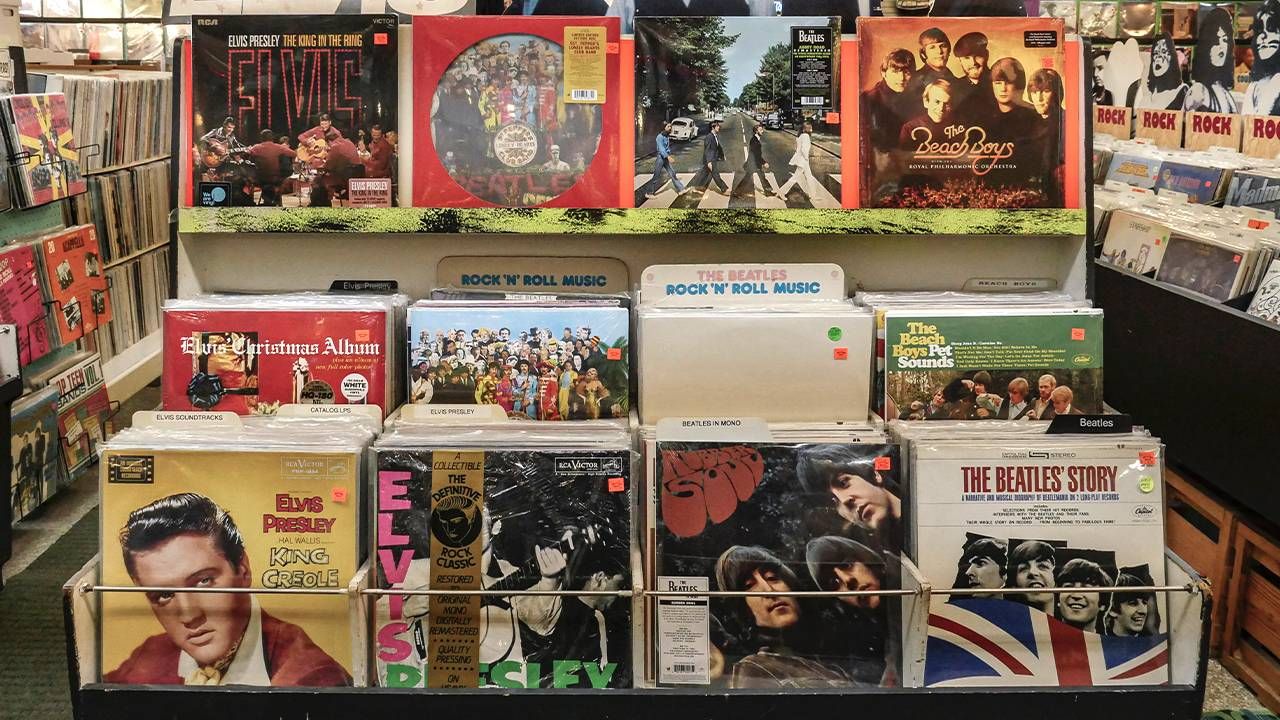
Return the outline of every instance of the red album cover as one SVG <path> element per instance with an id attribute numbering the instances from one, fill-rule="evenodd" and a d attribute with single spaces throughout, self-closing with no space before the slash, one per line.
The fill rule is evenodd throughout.
<path id="1" fill-rule="evenodd" d="M 72 132 L 65 96 L 59 93 L 14 95 L 6 99 L 10 109 L 14 135 L 10 155 L 15 163 L 19 204 L 25 208 L 42 205 L 58 199 L 86 192 L 86 183 L 78 166 L 79 154 Z"/>
<path id="2" fill-rule="evenodd" d="M 415 144 L 414 206 L 424 207 L 549 207 L 612 208 L 624 205 L 619 193 L 620 109 L 619 18 L 613 17 L 491 17 L 436 16 L 414 18 L 414 51 Z"/>
<path id="3" fill-rule="evenodd" d="M 74 472 L 88 465 L 94 457 L 94 451 L 99 441 L 103 440 L 106 434 L 105 425 L 110 417 L 111 411 L 109 395 L 105 385 L 100 385 L 96 390 L 81 400 L 63 407 L 59 407 L 58 416 L 59 433 L 64 445 L 63 450 L 69 470 Z"/>
<path id="4" fill-rule="evenodd" d="M 857 78 L 860 185 L 859 207 L 957 207 L 984 208 L 1067 207 L 1066 172 L 1067 98 L 1080 98 L 1078 83 L 1066 84 L 1074 75 L 1066 70 L 1063 21 L 1049 18 L 1003 18 L 995 25 L 987 18 L 897 17 L 893 18 L 858 18 L 859 53 Z"/>
<path id="5" fill-rule="evenodd" d="M 164 314 L 163 403 L 165 410 L 209 410 L 251 414 L 273 414 L 281 404 L 374 404 L 388 411 L 388 368 L 387 313 L 367 310 L 307 309 L 166 309 Z"/>
<path id="6" fill-rule="evenodd" d="M 111 320 L 112 312 L 106 277 L 103 271 L 100 249 L 94 225 L 81 225 L 42 238 L 43 261 L 60 344 L 66 344 L 79 339 Z"/>
<path id="7" fill-rule="evenodd" d="M 51 349 L 47 323 L 36 270 L 34 248 L 29 245 L 20 245 L 0 254 L 0 322 L 13 324 L 17 327 L 20 363 L 23 367 L 48 353 Z"/>

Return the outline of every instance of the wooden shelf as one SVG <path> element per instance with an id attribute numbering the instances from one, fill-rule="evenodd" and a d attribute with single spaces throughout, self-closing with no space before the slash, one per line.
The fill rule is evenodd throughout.
<path id="1" fill-rule="evenodd" d="M 109 269 L 125 263 L 162 248 L 168 246 L 170 241 L 166 239 L 117 259 L 110 261 L 105 264 L 105 268 Z"/>
<path id="2" fill-rule="evenodd" d="M 1003 210 L 944 209 L 912 210 L 886 209 L 850 210 L 789 209 L 785 210 L 629 209 L 511 209 L 499 208 L 453 209 L 391 208 L 382 209 L 246 207 L 238 208 L 186 208 L 179 210 L 179 233 L 428 233 L 451 234 L 611 235 L 728 235 L 751 234 L 821 235 L 838 234 L 923 235 L 1082 236 L 1086 233 L 1086 211 L 1061 209 Z"/>

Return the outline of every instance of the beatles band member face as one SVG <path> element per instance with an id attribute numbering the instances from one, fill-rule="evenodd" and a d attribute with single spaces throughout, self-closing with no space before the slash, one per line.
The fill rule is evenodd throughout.
<path id="1" fill-rule="evenodd" d="M 1054 560 L 1047 558 L 1034 558 L 1028 561 L 1019 563 L 1016 569 L 1015 580 L 1015 586 L 1019 588 L 1055 588 L 1054 572 L 1055 568 Z M 1046 603 L 1051 601 L 1053 594 L 1031 594 L 1026 597 L 1032 603 Z"/>
<path id="2" fill-rule="evenodd" d="M 837 501 L 837 514 L 847 521 L 861 524 L 872 529 L 877 529 L 888 519 L 891 512 L 889 494 L 881 485 L 869 482 L 859 475 L 851 473 L 841 473 L 834 476 L 831 481 L 831 491 Z M 876 480 L 880 480 L 878 472 Z"/>
<path id="3" fill-rule="evenodd" d="M 1100 595 L 1095 592 L 1062 593 L 1058 599 L 1060 613 L 1064 621 L 1076 627 L 1084 629 L 1092 629 L 1100 610 Z M 1074 582 L 1064 583 L 1062 587 L 1087 587 L 1088 583 Z"/>
<path id="4" fill-rule="evenodd" d="M 756 626 L 762 628 L 785 629 L 794 625 L 799 621 L 799 605 L 793 597 L 753 596 L 746 598 L 746 604 L 752 613 Z M 782 592 L 793 590 L 774 569 L 766 567 L 758 567 L 745 580 L 743 591 Z"/>
<path id="5" fill-rule="evenodd" d="M 925 110 L 929 118 L 936 123 L 940 123 L 951 111 L 951 94 L 948 89 L 940 85 L 931 84 L 926 88 L 923 98 Z"/>
<path id="6" fill-rule="evenodd" d="M 242 638 L 248 623 L 251 607 L 250 595 L 240 593 L 157 593 L 146 593 L 153 612 L 172 642 L 203 666 L 212 665 L 230 654 Z M 219 549 L 213 537 L 195 533 L 184 533 L 165 540 L 152 548 L 133 553 L 133 581 L 140 586 L 209 588 L 216 587 L 250 587 L 252 578 L 247 553 L 234 568 Z"/>
<path id="7" fill-rule="evenodd" d="M 1113 632 L 1117 635 L 1129 636 L 1143 634 L 1149 609 L 1149 598 L 1145 596 L 1133 596 L 1120 601 L 1118 615 L 1113 622 Z"/>
<path id="8" fill-rule="evenodd" d="M 1004 574 L 1000 565 L 990 558 L 985 556 L 975 556 L 970 561 L 964 573 L 971 588 L 1000 588 L 1004 586 L 1005 582 Z"/>
<path id="9" fill-rule="evenodd" d="M 833 567 L 833 586 L 829 589 L 837 591 L 869 591 L 880 590 L 882 586 L 881 582 L 874 569 L 861 562 L 855 562 Z M 867 596 L 842 596 L 838 598 L 840 602 L 858 608 L 869 610 L 874 610 L 880 606 L 880 596 L 876 595 Z"/>

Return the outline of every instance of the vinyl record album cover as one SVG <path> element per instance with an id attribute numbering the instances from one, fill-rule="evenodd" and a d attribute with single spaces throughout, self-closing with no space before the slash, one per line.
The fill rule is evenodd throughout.
<path id="1" fill-rule="evenodd" d="M 1212 204 L 1219 199 L 1223 188 L 1222 182 L 1228 171 L 1223 168 L 1164 160 L 1161 164 L 1155 185 L 1155 190 L 1166 189 L 1187 194 L 1190 202 L 1202 204 Z"/>
<path id="2" fill-rule="evenodd" d="M 1230 206 L 1252 207 L 1265 210 L 1274 214 L 1280 214 L 1280 176 L 1259 171 L 1237 170 L 1232 173 L 1224 204 Z"/>
<path id="3" fill-rule="evenodd" d="M 1239 295 L 1240 278 L 1244 268 L 1244 257 L 1241 250 L 1190 236 L 1176 233 L 1171 236 L 1160 268 L 1156 275 L 1157 280 L 1179 286 L 1222 302 Z"/>
<path id="4" fill-rule="evenodd" d="M 718 17 L 722 18 L 748 16 L 759 17 L 787 17 L 796 20 L 817 17 L 839 17 L 841 22 L 840 27 L 843 33 L 850 34 L 854 32 L 857 17 L 869 10 L 869 15 L 879 15 L 883 13 L 880 0 L 871 0 L 861 9 L 859 0 L 634 0 L 635 16 L 675 17 L 679 16 Z M 898 12 L 902 15 L 907 2 L 897 3 Z M 985 14 L 963 12 L 940 14 Z"/>
<path id="5" fill-rule="evenodd" d="M 641 17 L 636 20 L 636 135 L 634 185 L 636 207 L 713 208 L 838 208 L 841 204 L 841 147 L 839 53 L 841 27 L 839 17 Z"/>
<path id="6" fill-rule="evenodd" d="M 513 450 L 444 450 L 381 448 L 377 449 L 378 517 L 377 580 L 381 588 L 419 589 L 449 587 L 493 590 L 615 591 L 631 588 L 631 455 L 629 451 Z M 615 596 L 417 596 L 380 597 L 375 611 L 377 684 L 384 687 L 615 688 L 632 686 L 632 632 L 631 599 Z"/>
<path id="7" fill-rule="evenodd" d="M 74 342 L 112 320 L 112 307 L 96 232 L 92 225 L 81 225 L 41 238 L 43 271 L 53 304 L 51 309 L 60 344 Z"/>
<path id="8" fill-rule="evenodd" d="M 1139 274 L 1153 273 L 1159 269 L 1169 242 L 1171 232 L 1168 226 L 1147 215 L 1122 209 L 1113 212 L 1107 228 L 1100 260 Z"/>
<path id="9" fill-rule="evenodd" d="M 684 585 L 714 591 L 816 591 L 897 589 L 901 585 L 904 486 L 896 444 L 792 444 L 658 441 L 652 461 L 652 502 L 656 503 L 657 541 L 654 570 L 661 584 Z M 901 676 L 902 611 L 896 598 L 866 595 L 823 598 L 777 596 L 712 598 L 705 640 L 686 642 L 683 654 L 662 653 L 658 682 L 734 688 L 771 689 L 896 686 Z M 673 632 L 671 616 L 660 606 L 655 630 L 662 642 Z"/>
<path id="10" fill-rule="evenodd" d="M 65 96 L 60 93 L 13 95 L 0 100 L 0 120 L 8 146 L 8 165 L 11 169 L 12 187 L 17 204 L 22 207 L 32 207 L 84 192 L 87 187 L 79 165 L 81 152 L 73 135 Z"/>
<path id="11" fill-rule="evenodd" d="M 192 152 L 194 157 L 191 204 L 198 206 L 331 206 L 359 204 L 372 187 L 382 192 L 383 205 L 395 205 L 397 134 L 397 19 L 395 15 L 247 15 L 192 18 Z M 353 194 L 352 179 L 362 187 Z"/>
<path id="12" fill-rule="evenodd" d="M 295 449 L 158 449 L 118 447 L 106 448 L 101 457 L 101 581 L 107 585 L 168 587 L 347 588 L 358 567 L 361 453 L 357 452 L 308 452 Z M 339 595 L 148 593 L 106 593 L 101 600 L 101 666 L 106 684 L 351 686 L 352 648 L 348 597 Z"/>
<path id="13" fill-rule="evenodd" d="M 68 470 L 73 473 L 85 466 L 93 459 L 97 442 L 104 439 L 106 433 L 104 425 L 110 416 L 111 410 L 100 357 L 96 352 L 85 357 L 49 379 L 49 385 L 59 389 L 58 410 L 58 425 Z"/>
<path id="14" fill-rule="evenodd" d="M 1033 589 L 1079 587 L 1080 592 L 933 596 L 930 612 L 924 680 L 926 686 L 1036 686 L 1157 685 L 1169 682 L 1168 607 L 1166 595 L 1122 589 L 1165 585 L 1164 536 L 1160 444 L 1150 439 L 1092 440 L 1058 444 L 1044 436 L 1037 441 L 1009 441 L 988 447 L 918 441 L 912 466 L 917 555 L 922 573 L 939 588 Z"/>
<path id="15" fill-rule="evenodd" d="M 1015 309 L 1003 314 L 977 312 L 964 314 L 890 310 L 885 316 L 886 356 L 886 417 L 907 420 L 1047 420 L 1063 414 L 1100 414 L 1103 406 L 1103 318 L 1101 310 L 1081 312 L 1039 312 Z"/>
<path id="16" fill-rule="evenodd" d="M 388 344 L 386 311 L 329 308 L 244 310 L 216 308 L 216 300 L 204 309 L 164 309 L 163 404 L 166 410 L 213 410 L 249 414 L 273 413 L 282 404 L 374 404 L 389 412 L 388 372 L 392 362 Z"/>
<path id="17" fill-rule="evenodd" d="M 1064 207 L 1065 117 L 1067 95 L 1064 83 L 1065 56 L 1062 21 L 1048 18 L 1002 18 L 998 24 L 981 18 L 859 18 L 859 150 L 863 175 L 860 203 L 861 207 Z"/>
<path id="18" fill-rule="evenodd" d="M 14 324 L 17 329 L 20 363 L 24 366 L 48 353 L 51 349 L 48 325 L 36 265 L 35 247 L 31 245 L 17 245 L 0 254 L 0 322 Z"/>
<path id="19" fill-rule="evenodd" d="M 1269 322 L 1280 324 L 1280 260 L 1273 260 L 1260 283 L 1255 295 L 1248 308 L 1248 313 Z"/>
<path id="20" fill-rule="evenodd" d="M 604 17 L 424 17 L 415 20 L 414 93 L 416 107 L 414 145 L 414 205 L 420 207 L 558 207 L 603 208 L 620 206 L 618 174 L 620 83 L 618 18 Z"/>
<path id="21" fill-rule="evenodd" d="M 20 520 L 57 492 L 65 483 L 65 474 L 59 453 L 59 438 L 57 408 L 58 390 L 54 387 L 47 387 L 22 397 L 13 404 L 11 415 L 11 489 L 10 498 L 13 522 Z"/>
<path id="22" fill-rule="evenodd" d="M 412 307 L 408 316 L 411 351 L 410 403 L 500 404 L 509 416 L 538 420 L 579 420 L 626 417 L 630 407 L 629 364 L 630 360 L 629 311 L 617 305 L 513 306 L 476 305 L 469 307 L 458 303 L 440 302 Z"/>
<path id="23" fill-rule="evenodd" d="M 1162 159 L 1154 155 L 1143 155 L 1126 152 L 1115 152 L 1112 157 L 1110 165 L 1105 176 L 1105 180 L 1112 180 L 1145 189 L 1154 189 L 1159 176 Z"/>

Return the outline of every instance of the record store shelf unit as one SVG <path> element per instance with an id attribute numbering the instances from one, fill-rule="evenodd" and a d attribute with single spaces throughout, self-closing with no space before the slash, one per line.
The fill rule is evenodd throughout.
<path id="1" fill-rule="evenodd" d="M 179 210 L 174 275 L 176 297 L 235 290 L 264 292 L 327 288 L 334 279 L 397 280 L 403 293 L 422 298 L 435 286 L 437 262 L 448 256 L 612 257 L 624 261 L 634 285 L 646 266 L 659 263 L 834 262 L 844 267 L 850 288 L 959 290 L 974 280 L 1036 277 L 1081 299 L 1091 293 L 1092 275 L 1085 211 L 881 210 L 686 211 L 682 210 L 501 210 L 202 208 Z M 1116 688 L 987 688 L 754 691 L 678 689 L 502 691 L 385 689 L 179 688 L 96 684 L 92 660 L 81 685 L 74 641 L 69 646 L 76 716 L 81 719 L 169 713 L 180 706 L 184 717 L 221 718 L 233 713 L 256 717 L 323 718 L 373 714 L 548 717 L 651 718 L 657 715 L 703 718 L 813 717 L 858 712 L 878 716 L 944 715 L 950 718 L 989 718 L 999 704 L 1012 704 L 1031 716 L 1077 720 L 1082 716 L 1198 719 L 1203 698 L 1208 636 L 1208 597 L 1197 595 L 1196 611 L 1186 617 L 1191 629 L 1171 648 L 1172 664 L 1184 668 L 1171 685 Z M 91 614 L 96 595 L 77 590 L 82 578 L 72 578 L 65 590 L 68 639 L 77 636 L 76 612 Z M 401 27 L 400 116 L 412 116 L 409 27 Z M 401 137 L 400 178 L 411 178 L 412 136 Z M 185 128 L 176 134 L 175 159 L 189 143 Z"/>

